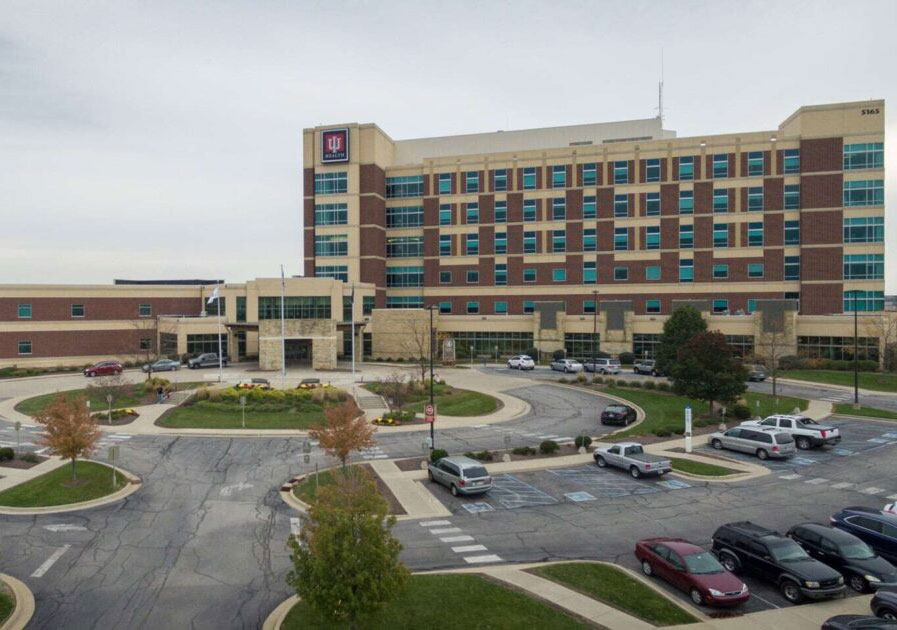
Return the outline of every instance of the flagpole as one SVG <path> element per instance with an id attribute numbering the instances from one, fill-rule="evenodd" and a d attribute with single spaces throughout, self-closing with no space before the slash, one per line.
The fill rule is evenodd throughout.
<path id="1" fill-rule="evenodd" d="M 220 286 L 220 282 L 216 288 L 217 298 L 216 297 L 217 310 L 218 340 L 218 356 L 219 368 L 218 383 L 222 382 L 222 371 L 223 359 L 222 355 L 221 322 L 221 310 L 220 305 L 221 301 Z"/>
<path id="2" fill-rule="evenodd" d="M 285 374 L 286 370 L 285 363 L 285 277 L 283 265 L 281 263 L 281 273 L 282 281 L 281 285 L 282 289 L 281 294 L 281 364 L 281 389 L 285 389 Z"/>

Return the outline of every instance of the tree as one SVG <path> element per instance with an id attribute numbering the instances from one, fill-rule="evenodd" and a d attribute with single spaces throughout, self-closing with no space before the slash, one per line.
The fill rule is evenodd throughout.
<path id="1" fill-rule="evenodd" d="M 375 442 L 372 437 L 376 429 L 365 421 L 363 414 L 359 416 L 359 410 L 352 402 L 348 401 L 341 404 L 332 406 L 325 409 L 325 415 L 328 425 L 310 430 L 310 436 L 317 441 L 327 454 L 340 460 L 344 470 L 351 452 L 374 446 Z"/>
<path id="2" fill-rule="evenodd" d="M 376 610 L 400 593 L 409 573 L 397 559 L 403 546 L 392 536 L 391 530 L 395 523 L 395 517 L 389 516 L 387 502 L 377 493 L 374 483 L 361 471 L 346 470 L 337 474 L 333 483 L 319 490 L 298 540 L 290 537 L 291 558 L 294 568 L 287 576 L 287 581 L 300 597 L 331 623 L 348 622 L 354 629 L 359 618 Z"/>
<path id="3" fill-rule="evenodd" d="M 108 401 L 108 396 L 112 395 L 112 402 L 114 406 L 118 399 L 126 395 L 127 391 L 132 385 L 125 380 L 123 374 L 120 373 L 97 377 L 89 387 L 90 392 L 95 392 L 98 397 L 101 398 L 104 404 Z"/>
<path id="4" fill-rule="evenodd" d="M 679 349 L 696 334 L 707 332 L 707 323 L 696 308 L 687 305 L 676 308 L 664 324 L 655 356 L 656 366 L 659 372 L 670 375 L 677 360 Z"/>
<path id="5" fill-rule="evenodd" d="M 714 402 L 733 404 L 746 389 L 746 370 L 735 356 L 722 333 L 715 331 L 696 334 L 681 347 L 670 374 L 674 391 L 678 394 L 691 398 L 708 402 L 712 414 L 714 410 Z"/>
<path id="6" fill-rule="evenodd" d="M 868 336 L 878 338 L 881 351 L 881 366 L 886 371 L 894 371 L 897 367 L 897 331 L 897 315 L 889 312 L 882 312 L 863 317 L 863 331 Z"/>
<path id="7" fill-rule="evenodd" d="M 130 327 L 138 333 L 138 344 L 144 339 L 149 339 L 150 343 L 146 346 L 142 348 L 138 345 L 138 353 L 143 363 L 151 366 L 159 357 L 156 347 L 157 327 L 157 323 L 155 319 L 139 319 L 137 320 L 130 320 Z M 147 370 L 147 380 L 152 379 L 152 369 Z"/>
<path id="8" fill-rule="evenodd" d="M 429 367 L 430 348 L 432 339 L 429 321 L 423 319 L 416 318 L 408 320 L 408 327 L 406 333 L 404 346 L 410 349 L 410 354 L 417 361 L 421 376 L 419 381 L 423 382 L 426 380 Z"/>
<path id="9" fill-rule="evenodd" d="M 45 410 L 35 416 L 35 421 L 45 427 L 45 432 L 39 438 L 40 444 L 49 447 L 50 453 L 72 461 L 72 479 L 76 481 L 76 458 L 90 456 L 97 448 L 97 444 L 102 435 L 97 422 L 91 418 L 85 401 L 82 397 L 69 402 L 64 395 L 59 395 Z"/>
<path id="10" fill-rule="evenodd" d="M 391 410 L 400 410 L 407 400 L 409 392 L 409 385 L 405 380 L 405 376 L 402 372 L 394 371 L 388 375 L 381 383 L 379 391 L 385 399 Z"/>

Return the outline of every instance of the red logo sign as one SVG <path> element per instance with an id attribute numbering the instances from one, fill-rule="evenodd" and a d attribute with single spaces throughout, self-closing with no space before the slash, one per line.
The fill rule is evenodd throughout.
<path id="1" fill-rule="evenodd" d="M 321 132 L 322 150 L 322 156 L 321 160 L 323 163 L 342 162 L 347 162 L 349 159 L 349 130 L 345 128 L 341 129 L 334 129 Z"/>
<path id="2" fill-rule="evenodd" d="M 431 423 L 435 421 L 436 416 L 436 412 L 435 405 L 431 404 L 425 404 L 425 421 Z"/>

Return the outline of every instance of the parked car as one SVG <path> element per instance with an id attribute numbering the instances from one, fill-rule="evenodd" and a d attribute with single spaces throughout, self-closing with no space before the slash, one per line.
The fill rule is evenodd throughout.
<path id="1" fill-rule="evenodd" d="M 804 416 L 779 414 L 770 416 L 761 421 L 757 420 L 741 422 L 741 426 L 754 427 L 773 427 L 790 434 L 794 437 L 797 448 L 804 450 L 825 445 L 834 445 L 841 441 L 840 429 L 827 425 L 821 424 L 814 420 Z"/>
<path id="2" fill-rule="evenodd" d="M 769 427 L 748 428 L 739 426 L 723 432 L 716 432 L 710 435 L 710 443 L 713 448 L 718 450 L 725 449 L 755 454 L 762 460 L 773 458 L 783 459 L 793 455 L 796 451 L 794 439 L 791 435 Z"/>
<path id="3" fill-rule="evenodd" d="M 269 380 L 264 378 L 253 378 L 249 379 L 245 379 L 238 382 L 234 387 L 238 389 L 264 389 L 266 390 L 271 388 Z"/>
<path id="4" fill-rule="evenodd" d="M 634 554 L 641 564 L 643 573 L 647 576 L 655 575 L 687 593 L 696 605 L 731 606 L 743 603 L 749 599 L 750 595 L 748 588 L 740 579 L 723 567 L 713 555 L 702 548 L 683 539 L 675 538 L 651 538 L 637 541 Z"/>
<path id="5" fill-rule="evenodd" d="M 583 365 L 578 361 L 571 359 L 557 359 L 559 360 L 552 361 L 550 365 L 551 369 L 561 371 L 565 373 L 575 372 L 579 372 L 583 371 Z"/>
<path id="6" fill-rule="evenodd" d="M 652 454 L 645 453 L 642 444 L 635 442 L 621 442 L 611 446 L 596 449 L 593 456 L 597 466 L 603 468 L 609 465 L 628 470 L 631 476 L 636 479 L 648 475 L 662 475 L 672 470 L 671 460 Z"/>
<path id="7" fill-rule="evenodd" d="M 620 404 L 613 404 L 605 407 L 601 414 L 600 419 L 602 425 L 621 425 L 625 426 L 635 421 L 637 417 L 636 410 L 629 406 Z"/>
<path id="8" fill-rule="evenodd" d="M 603 374 L 619 374 L 621 371 L 621 365 L 618 359 L 604 358 L 597 358 L 593 360 L 590 359 L 584 363 L 586 371 Z"/>
<path id="9" fill-rule="evenodd" d="M 747 372 L 747 380 L 759 382 L 765 381 L 767 377 L 767 373 L 764 366 L 757 364 L 748 364 L 744 366 Z"/>
<path id="10" fill-rule="evenodd" d="M 839 571 L 845 578 L 849 586 L 858 592 L 865 592 L 883 583 L 897 583 L 897 568 L 889 562 L 875 553 L 865 542 L 848 532 L 814 523 L 804 523 L 792 527 L 786 535 L 802 546 L 811 556 Z"/>
<path id="11" fill-rule="evenodd" d="M 843 509 L 830 518 L 832 526 L 852 534 L 865 542 L 880 555 L 890 562 L 897 564 L 897 515 L 886 513 L 876 508 L 860 507 L 848 507 Z"/>
<path id="12" fill-rule="evenodd" d="M 534 360 L 529 355 L 518 355 L 509 358 L 507 361 L 507 367 L 512 369 L 525 370 L 534 370 L 535 364 Z"/>
<path id="13" fill-rule="evenodd" d="M 889 585 L 878 589 L 870 602 L 870 607 L 876 616 L 883 619 L 893 621 L 897 621 L 897 586 Z"/>
<path id="14" fill-rule="evenodd" d="M 187 367 L 191 369 L 195 369 L 203 367 L 219 366 L 219 359 L 217 353 L 203 353 L 187 361 Z M 228 362 L 228 357 L 223 357 L 220 364 L 226 367 Z"/>
<path id="15" fill-rule="evenodd" d="M 838 571 L 810 557 L 800 545 L 775 531 L 746 521 L 723 524 L 712 536 L 712 550 L 726 569 L 735 573 L 748 572 L 778 586 L 783 596 L 791 603 L 797 603 L 805 599 L 822 599 L 842 595 L 845 590 L 844 579 Z"/>
<path id="16" fill-rule="evenodd" d="M 171 371 L 179 370 L 181 365 L 179 361 L 168 359 L 160 359 L 151 364 L 146 364 L 141 367 L 142 371 L 146 373 L 152 372 Z"/>
<path id="17" fill-rule="evenodd" d="M 897 621 L 890 621 L 869 615 L 859 615 L 849 614 L 847 615 L 838 615 L 830 618 L 823 623 L 821 627 L 822 630 L 897 630 Z"/>
<path id="18" fill-rule="evenodd" d="M 633 366 L 633 372 L 637 374 L 649 374 L 656 377 L 660 375 L 660 373 L 657 369 L 655 360 L 636 360 Z"/>
<path id="19" fill-rule="evenodd" d="M 121 363 L 117 361 L 101 361 L 84 369 L 83 373 L 87 377 L 93 377 L 107 375 L 115 375 L 123 373 L 123 367 Z"/>
<path id="20" fill-rule="evenodd" d="M 452 457 L 443 457 L 436 462 L 428 464 L 428 476 L 429 480 L 445 485 L 449 488 L 453 496 L 487 493 L 492 487 L 492 479 L 481 462 L 464 456 L 454 456 Z"/>

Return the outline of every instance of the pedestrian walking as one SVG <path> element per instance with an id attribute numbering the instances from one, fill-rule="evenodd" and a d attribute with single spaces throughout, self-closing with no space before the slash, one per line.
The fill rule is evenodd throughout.
<path id="1" fill-rule="evenodd" d="M 164 388 L 160 385 L 159 385 L 156 390 L 157 398 L 157 403 L 160 404 L 163 402 L 164 398 Z"/>

